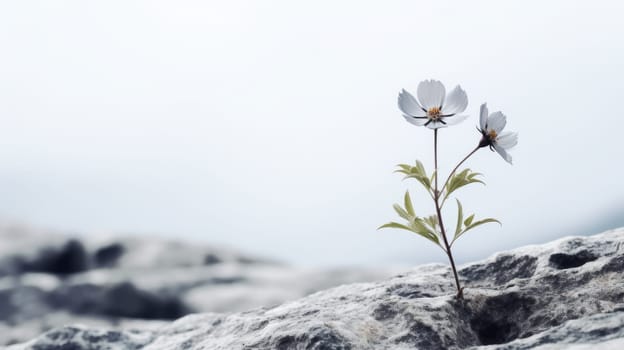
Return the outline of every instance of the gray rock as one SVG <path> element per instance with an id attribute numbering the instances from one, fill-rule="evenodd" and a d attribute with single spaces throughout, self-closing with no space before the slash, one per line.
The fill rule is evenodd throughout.
<path id="1" fill-rule="evenodd" d="M 24 341 L 53 328 L 78 322 L 98 327 L 118 328 L 135 320 L 152 324 L 159 320 L 173 320 L 193 312 L 230 312 L 280 304 L 320 290 L 345 283 L 383 279 L 395 274 L 399 269 L 301 269 L 236 252 L 227 248 L 187 244 L 155 238 L 121 237 L 75 236 L 33 231 L 25 228 L 0 228 L 0 304 L 0 346 Z"/>
<path id="2" fill-rule="evenodd" d="M 460 271 L 465 287 L 465 300 L 455 300 L 450 269 L 444 265 L 424 265 L 382 282 L 344 285 L 276 306 L 229 314 L 210 313 L 190 315 L 156 329 L 142 328 L 140 324 L 133 329 L 106 330 L 92 327 L 69 327 L 53 330 L 29 342 L 12 346 L 10 350 L 95 349 L 229 349 L 496 349 L 623 349 L 624 343 L 624 255 L 619 247 L 624 240 L 624 228 L 595 236 L 566 238 L 540 246 L 530 246 L 498 254 L 484 261 L 462 267 Z"/>
<path id="3" fill-rule="evenodd" d="M 21 226 L 0 225 L 0 239 L 3 243 L 0 247 L 0 276 L 14 276 L 26 273 L 47 273 L 65 277 L 95 269 L 109 268 L 132 269 L 176 268 L 209 264 L 228 263 L 241 264 L 245 262 L 261 265 L 273 265 L 277 262 L 240 253 L 228 248 L 180 242 L 152 237 L 148 238 L 133 236 L 103 235 L 74 235 L 55 232 L 41 231 Z"/>
<path id="4" fill-rule="evenodd" d="M 471 349 L 489 349 L 510 350 L 539 349 L 608 349 L 619 350 L 624 349 L 624 312 L 619 311 L 615 311 L 610 313 L 603 313 L 568 321 L 559 326 L 554 327 L 545 331 L 529 337 L 518 339 L 503 345 L 497 345 L 475 347 Z"/>

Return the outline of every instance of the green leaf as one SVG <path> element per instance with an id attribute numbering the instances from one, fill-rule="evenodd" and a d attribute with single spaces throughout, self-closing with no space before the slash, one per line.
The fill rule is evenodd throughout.
<path id="1" fill-rule="evenodd" d="M 394 172 L 400 172 L 404 171 L 405 172 L 409 172 L 409 170 L 411 167 L 410 165 L 406 164 L 400 164 L 396 165 L 398 166 L 403 170 L 398 170 Z"/>
<path id="2" fill-rule="evenodd" d="M 458 209 L 458 213 L 457 222 L 456 226 L 455 237 L 459 236 L 462 230 L 463 214 L 463 209 L 461 204 L 459 200 L 457 199 L 456 198 Z"/>
<path id="3" fill-rule="evenodd" d="M 443 190 L 445 192 L 443 202 L 448 198 L 448 196 L 456 190 L 462 187 L 472 183 L 477 183 L 486 184 L 481 180 L 476 178 L 482 174 L 474 172 L 467 168 L 460 172 L 456 173 L 449 178 L 448 182 Z"/>
<path id="4" fill-rule="evenodd" d="M 408 191 L 407 190 L 404 196 L 404 203 L 405 209 L 406 209 L 408 214 L 414 217 L 416 216 L 414 210 L 412 202 Z"/>
<path id="5" fill-rule="evenodd" d="M 418 160 L 415 161 L 416 165 L 416 169 L 417 167 L 420 173 L 425 174 L 426 172 L 424 166 L 422 162 Z"/>
<path id="6" fill-rule="evenodd" d="M 399 223 L 393 222 L 389 222 L 377 228 L 377 230 L 384 228 L 395 228 L 402 229 L 410 231 L 412 231 L 413 230 L 409 227 Z"/>
<path id="7" fill-rule="evenodd" d="M 427 175 L 424 166 L 421 162 L 417 160 L 414 167 L 406 164 L 398 164 L 399 169 L 394 171 L 400 173 L 405 174 L 404 179 L 413 178 L 420 182 L 427 190 L 427 191 L 431 192 L 431 179 Z"/>
<path id="8" fill-rule="evenodd" d="M 413 232 L 418 234 L 428 239 L 438 245 L 439 245 L 439 240 L 437 235 L 431 230 L 427 227 L 426 226 L 422 219 L 418 218 L 417 219 L 412 221 L 410 224 L 411 227 Z"/>
<path id="9" fill-rule="evenodd" d="M 463 230 L 458 233 L 460 234 L 456 234 L 451 243 L 451 245 L 461 236 L 467 232 L 468 231 L 478 226 L 488 223 L 496 222 L 502 225 L 498 220 L 491 218 L 487 218 L 479 220 L 475 222 L 472 222 L 474 215 L 474 214 L 470 215 L 466 220 L 470 219 L 470 224 L 465 226 Z"/>
<path id="10" fill-rule="evenodd" d="M 433 231 L 435 232 L 437 231 L 438 219 L 436 215 L 433 215 L 423 218 L 423 220 L 426 224 L 430 226 Z"/>
<path id="11" fill-rule="evenodd" d="M 467 218 L 466 218 L 464 222 L 464 226 L 470 226 L 470 224 L 471 224 L 473 220 L 475 215 L 473 214 L 471 215 Z"/>
<path id="12" fill-rule="evenodd" d="M 439 241 L 438 236 L 424 225 L 423 221 L 419 218 L 416 218 L 410 222 L 409 225 L 406 225 L 395 222 L 390 222 L 383 225 L 377 228 L 378 230 L 384 228 L 394 228 L 406 230 L 410 231 L 419 235 L 429 240 L 437 245 L 441 247 Z"/>
<path id="13" fill-rule="evenodd" d="M 409 221 L 413 218 L 398 204 L 394 204 L 393 207 L 394 209 L 400 217 L 408 221 Z"/>
<path id="14" fill-rule="evenodd" d="M 440 237 L 436 230 L 437 216 L 432 216 L 421 218 L 416 215 L 410 195 L 408 190 L 404 194 L 403 206 L 399 204 L 394 204 L 393 207 L 397 214 L 407 222 L 404 223 L 390 222 L 378 227 L 378 229 L 387 228 L 396 228 L 410 231 L 419 235 L 434 243 L 444 250 L 444 249 L 440 244 Z M 423 166 L 418 164 L 414 167 L 410 167 L 410 171 L 415 169 L 419 172 L 418 168 Z M 403 172 L 402 168 L 396 172 Z"/>
<path id="15" fill-rule="evenodd" d="M 471 225 L 470 225 L 465 228 L 463 233 L 464 233 L 469 230 L 478 226 L 488 223 L 493 223 L 495 222 L 502 226 L 501 222 L 496 219 L 492 218 L 488 218 L 480 220 L 479 220 L 475 222 L 471 223 Z"/>

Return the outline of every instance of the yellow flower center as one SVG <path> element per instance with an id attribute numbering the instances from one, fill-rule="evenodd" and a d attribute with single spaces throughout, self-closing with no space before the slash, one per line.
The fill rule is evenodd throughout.
<path id="1" fill-rule="evenodd" d="M 492 129 L 488 131 L 488 135 L 491 140 L 495 140 L 497 136 L 497 135 L 496 131 Z"/>
<path id="2" fill-rule="evenodd" d="M 433 120 L 437 120 L 441 115 L 441 109 L 438 107 L 431 107 L 427 112 L 429 119 Z"/>

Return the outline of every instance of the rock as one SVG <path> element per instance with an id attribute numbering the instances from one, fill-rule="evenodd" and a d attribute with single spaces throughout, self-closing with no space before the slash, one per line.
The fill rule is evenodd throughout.
<path id="1" fill-rule="evenodd" d="M 97 316 L 127 318 L 154 319 L 169 320 L 178 318 L 191 312 L 179 298 L 173 295 L 167 295 L 163 293 L 157 294 L 149 291 L 138 289 L 130 282 L 122 282 L 122 283 L 106 286 L 87 284 L 69 285 L 56 289 L 46 297 L 53 309 L 63 309 L 75 314 Z"/>
<path id="2" fill-rule="evenodd" d="M 228 263 L 239 265 L 276 265 L 274 261 L 239 253 L 231 249 L 198 244 L 187 244 L 171 240 L 130 236 L 71 235 L 35 230 L 24 227 L 0 225 L 0 239 L 3 243 L 0 247 L 0 276 L 13 276 L 31 272 L 41 272 L 65 276 L 100 268 L 138 269 L 174 268 Z"/>
<path id="3" fill-rule="evenodd" d="M 125 247 L 120 243 L 113 243 L 97 249 L 94 254 L 94 262 L 97 267 L 114 267 L 117 263 L 119 259 L 125 252 Z"/>
<path id="4" fill-rule="evenodd" d="M 573 268 L 581 266 L 588 262 L 596 260 L 598 257 L 586 250 L 582 250 L 573 254 L 558 253 L 552 254 L 549 258 L 550 267 L 551 266 L 558 269 L 562 269 Z"/>
<path id="5" fill-rule="evenodd" d="M 89 262 L 87 254 L 82 243 L 74 239 L 70 239 L 58 249 L 46 249 L 40 252 L 40 255 L 33 261 L 28 262 L 20 269 L 24 272 L 42 272 L 60 275 L 66 275 L 86 271 L 89 267 Z"/>
<path id="6" fill-rule="evenodd" d="M 41 247 L 35 254 L 10 256 L 4 259 L 3 266 L 0 270 L 5 274 L 14 275 L 31 272 L 41 272 L 64 276 L 85 271 L 89 269 L 89 258 L 84 247 L 80 241 L 74 239 L 70 239 L 58 245 Z"/>
<path id="7" fill-rule="evenodd" d="M 487 349 L 569 349 L 621 349 L 624 345 L 624 254 L 619 248 L 624 239 L 624 228 L 595 236 L 566 238 L 540 246 L 530 246 L 498 254 L 486 260 L 461 267 L 460 272 L 465 288 L 465 300 L 456 300 L 450 269 L 444 265 L 423 265 L 382 282 L 343 285 L 276 306 L 229 314 L 209 313 L 190 315 L 156 329 L 140 327 L 110 330 L 99 327 L 66 327 L 53 330 L 26 343 L 11 346 L 9 350 L 96 349 L 287 349 Z"/>
<path id="8" fill-rule="evenodd" d="M 562 325 L 557 326 L 535 335 L 526 338 L 518 339 L 503 345 L 496 345 L 470 348 L 473 349 L 510 349 L 519 350 L 540 348 L 545 349 L 556 344 L 565 349 L 584 349 L 588 350 L 593 349 L 609 349 L 616 350 L 624 348 L 624 312 L 615 311 L 610 313 L 603 313 L 564 322 Z"/>
<path id="9" fill-rule="evenodd" d="M 204 264 L 207 265 L 212 265 L 217 264 L 222 262 L 220 258 L 214 254 L 207 254 L 204 258 Z"/>
<path id="10" fill-rule="evenodd" d="M 152 334 L 142 333 L 124 332 L 112 330 L 91 331 L 85 332 L 81 327 L 66 327 L 59 331 L 48 332 L 43 336 L 41 341 L 32 345 L 33 349 L 77 350 L 82 349 L 115 349 L 119 348 L 138 349 L 150 343 L 154 338 Z"/>
<path id="11" fill-rule="evenodd" d="M 296 268 L 223 248 L 183 243 L 155 238 L 79 236 L 35 232 L 22 228 L 0 228 L 0 310 L 0 346 L 25 341 L 50 329 L 79 321 L 88 325 L 114 327 L 136 320 L 152 324 L 156 321 L 173 320 L 190 313 L 215 311 L 224 312 L 241 311 L 262 306 L 277 305 L 323 289 L 345 283 L 383 279 L 395 274 L 398 269 L 306 269 Z"/>

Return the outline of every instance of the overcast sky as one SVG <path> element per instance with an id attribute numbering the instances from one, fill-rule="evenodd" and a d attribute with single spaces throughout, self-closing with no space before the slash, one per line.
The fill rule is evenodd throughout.
<path id="1" fill-rule="evenodd" d="M 504 226 L 488 225 L 470 232 L 455 245 L 460 262 L 486 256 L 498 250 L 606 228 L 624 216 L 624 188 L 622 184 L 624 73 L 624 4 L 619 1 L 368 1 L 117 1 L 4 1 L 0 7 L 0 218 L 47 228 L 91 233 L 110 232 L 156 235 L 222 244 L 304 265 L 369 265 L 445 261 L 444 254 L 422 238 L 403 231 L 375 229 L 395 217 L 392 207 L 409 188 L 418 213 L 432 214 L 432 204 L 421 188 L 393 173 L 395 164 L 421 160 L 432 167 L 432 131 L 405 123 L 395 103 L 401 87 L 415 92 L 419 80 L 439 78 L 449 89 L 459 83 L 468 93 L 470 118 L 458 126 L 440 131 L 440 161 L 443 174 L 478 143 L 477 125 L 479 104 L 487 101 L 491 111 L 502 110 L 508 117 L 507 128 L 521 134 L 512 166 L 484 148 L 467 165 L 485 175 L 486 187 L 477 185 L 458 193 L 467 211 L 500 219 Z M 448 206 L 447 223 L 454 225 L 454 207 Z"/>

